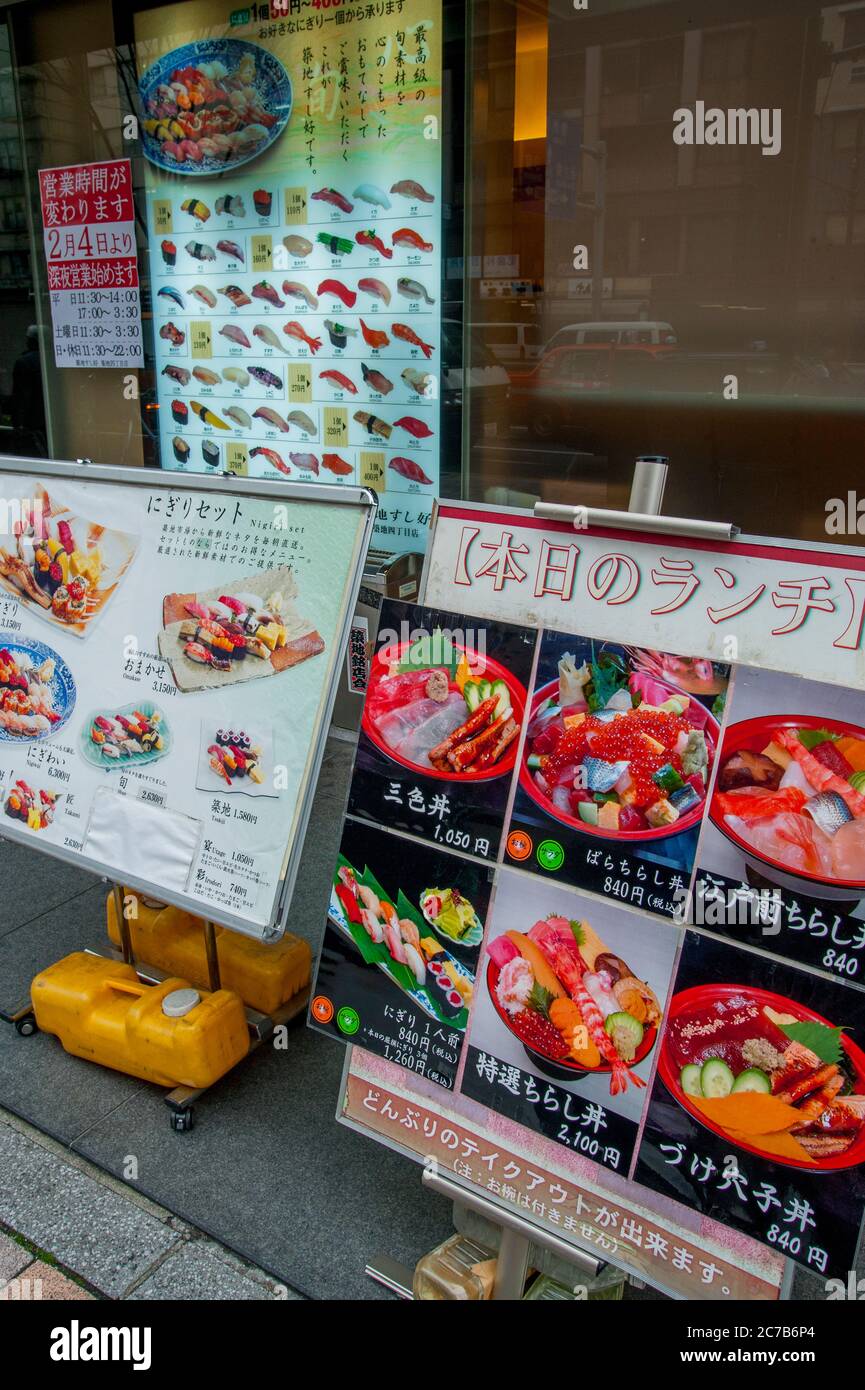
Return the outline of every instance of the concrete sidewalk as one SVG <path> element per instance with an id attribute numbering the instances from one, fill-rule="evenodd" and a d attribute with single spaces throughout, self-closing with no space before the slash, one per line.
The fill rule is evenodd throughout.
<path id="1" fill-rule="evenodd" d="M 284 1301 L 301 1299 L 298 1293 L 238 1257 L 190 1225 L 7 1112 L 0 1109 L 0 1300 L 85 1300 Z"/>

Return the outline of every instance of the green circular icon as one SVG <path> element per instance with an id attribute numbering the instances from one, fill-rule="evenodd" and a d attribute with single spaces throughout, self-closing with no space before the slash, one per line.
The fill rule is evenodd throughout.
<path id="1" fill-rule="evenodd" d="M 561 844 L 554 840 L 545 840 L 538 845 L 536 856 L 539 864 L 544 870 L 555 871 L 561 868 L 565 857 L 564 850 Z"/>
<path id="2" fill-rule="evenodd" d="M 355 1009 L 349 1006 L 343 1006 L 337 1013 L 336 1021 L 339 1028 L 345 1035 L 352 1035 L 356 1033 L 360 1026 L 360 1019 L 358 1014 Z"/>

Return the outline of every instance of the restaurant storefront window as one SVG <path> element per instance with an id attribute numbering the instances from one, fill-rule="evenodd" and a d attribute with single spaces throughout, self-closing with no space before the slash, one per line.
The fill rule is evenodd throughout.
<path id="1" fill-rule="evenodd" d="M 734 521 L 753 532 L 822 538 L 828 500 L 856 488 L 865 419 L 865 5 L 668 3 L 612 0 L 424 5 L 415 0 L 375 7 L 276 0 L 242 10 L 196 0 L 164 6 L 56 0 L 8 6 L 0 35 L 0 286 L 5 318 L 0 375 L 3 450 L 135 465 L 254 472 L 274 451 L 299 477 L 326 458 L 394 498 L 410 519 L 380 537 L 386 550 L 422 549 L 432 496 L 626 505 L 634 458 L 647 453 L 670 457 L 669 510 Z M 142 366 L 129 370 L 56 367 L 38 172 L 131 158 L 140 287 Z M 290 115 L 277 143 L 266 132 L 234 178 L 156 162 L 144 128 L 154 63 L 184 48 L 239 38 L 265 49 L 291 77 Z M 368 158 L 365 99 L 386 124 L 379 163 Z M 247 375 L 246 361 L 281 382 L 223 389 L 225 368 Z M 234 242 L 247 259 L 189 260 L 188 245 L 212 248 Z M 341 182 L 353 212 L 305 198 Z M 295 418 L 287 431 L 251 423 L 260 408 Z M 252 325 L 299 325 L 273 347 Z M 247 204 L 235 219 L 214 210 L 226 193 Z M 431 202 L 389 191 L 413 178 Z M 230 286 L 254 302 L 250 314 L 222 294 Z M 181 202 L 199 200 L 209 218 L 180 213 Z M 263 279 L 282 305 L 251 297 Z M 394 323 L 419 337 L 396 350 Z M 252 350 L 224 335 L 233 317 Z M 187 338 L 180 353 L 164 333 L 169 324 Z M 193 400 L 228 427 L 212 430 Z M 376 87 L 377 60 L 384 59 L 387 90 Z M 172 284 L 185 304 L 168 313 Z M 407 226 L 402 252 L 389 238 Z M 171 390 L 173 361 L 184 389 Z M 305 268 L 304 243 L 317 246 Z"/>

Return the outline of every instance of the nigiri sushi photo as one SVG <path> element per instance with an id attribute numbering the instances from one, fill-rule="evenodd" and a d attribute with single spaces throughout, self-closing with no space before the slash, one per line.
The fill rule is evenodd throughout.
<path id="1" fill-rule="evenodd" d="M 354 191 L 353 196 L 368 205 L 388 210 L 391 206 L 391 202 L 386 192 L 378 186 L 370 183 L 361 183 Z"/>
<path id="2" fill-rule="evenodd" d="M 235 345 L 244 348 L 251 348 L 252 345 L 243 330 L 238 327 L 234 324 L 229 323 L 224 325 L 217 330 L 219 334 Z"/>

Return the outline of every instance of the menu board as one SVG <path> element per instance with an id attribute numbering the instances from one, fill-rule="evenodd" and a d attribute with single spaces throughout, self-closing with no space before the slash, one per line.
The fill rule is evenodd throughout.
<path id="1" fill-rule="evenodd" d="M 755 540 L 719 544 L 620 532 L 584 531 L 482 506 L 442 504 L 436 523 L 423 605 L 384 605 L 311 1018 L 407 1074 L 401 1088 L 424 1104 L 431 1079 L 454 1096 L 438 1104 L 456 1133 L 487 1111 L 562 1153 L 561 1164 L 601 1185 L 610 1172 L 640 1204 L 649 1190 L 755 1239 L 826 1278 L 850 1269 L 865 1205 L 865 1058 L 861 988 L 865 731 L 861 723 L 861 623 L 857 617 L 865 555 Z M 441 987 L 458 1014 L 460 1038 L 447 1072 L 429 1066 L 424 1036 Z M 712 578 L 733 592 L 747 580 L 737 626 L 716 637 L 714 599 L 686 609 Z M 650 585 L 661 592 L 641 596 L 642 619 L 627 604 Z M 485 868 L 489 889 L 463 887 Z M 376 970 L 377 999 L 363 986 Z M 403 954 L 412 978 L 397 979 Z"/>
<path id="2" fill-rule="evenodd" d="M 155 332 L 161 459 L 164 468 L 366 486 L 380 494 L 376 540 L 390 551 L 423 549 L 439 477 L 441 341 L 441 30 L 440 3 L 400 0 L 382 7 L 353 6 L 270 22 L 205 0 L 138 13 L 135 22 Z"/>
<path id="3" fill-rule="evenodd" d="M 58 367 L 119 368 L 143 366 L 143 347 L 131 164 L 128 158 L 38 170 L 55 362 Z"/>
<path id="4" fill-rule="evenodd" d="M 370 499 L 347 490 L 241 485 L 226 480 L 169 479 L 162 473 L 40 463 L 38 472 L 7 464 L 0 472 L 0 821 L 4 834 L 257 937 L 268 934 L 287 908 L 371 521 Z"/>

